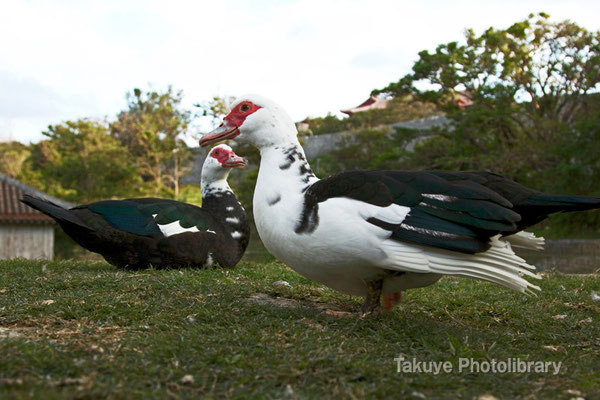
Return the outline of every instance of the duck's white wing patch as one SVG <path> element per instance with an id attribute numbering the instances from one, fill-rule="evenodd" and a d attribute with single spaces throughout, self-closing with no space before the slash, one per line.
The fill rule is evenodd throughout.
<path id="1" fill-rule="evenodd" d="M 410 207 L 403 206 L 395 204 L 392 204 L 386 207 L 381 207 L 373 205 L 367 203 L 363 203 L 360 212 L 361 216 L 366 220 L 370 218 L 376 218 L 385 222 L 392 224 L 401 224 L 410 212 Z"/>
<path id="2" fill-rule="evenodd" d="M 199 232 L 198 228 L 194 226 L 189 228 L 184 228 L 180 225 L 179 221 L 175 221 L 168 224 L 163 225 L 157 224 L 159 228 L 164 235 L 168 237 L 173 235 L 180 234 L 186 232 Z"/>
<path id="3" fill-rule="evenodd" d="M 385 207 L 381 207 L 363 203 L 360 213 L 361 216 L 369 226 L 369 229 L 375 232 L 378 239 L 376 245 L 386 256 L 378 260 L 378 264 L 382 267 L 388 269 L 393 269 L 397 268 L 402 271 L 424 273 L 430 273 L 429 261 L 424 255 L 421 249 L 416 247 L 411 244 L 399 242 L 390 238 L 392 232 L 386 229 L 380 228 L 366 221 L 370 218 L 374 218 L 390 224 L 402 226 L 404 221 L 410 212 L 410 207 L 402 206 L 395 204 Z M 389 268 L 391 263 L 396 268 Z"/>
<path id="4" fill-rule="evenodd" d="M 400 225 L 404 220 L 410 211 L 410 208 L 394 204 L 386 207 L 377 206 L 364 202 L 346 198 L 331 198 L 320 204 L 319 213 L 319 225 L 316 231 L 311 235 L 316 246 L 332 249 L 337 249 L 336 257 L 347 262 L 356 259 L 386 268 L 389 258 L 395 258 L 406 259 L 407 270 L 414 270 L 418 272 L 427 272 L 427 262 L 413 246 L 403 244 L 389 239 L 392 232 L 367 221 L 373 217 L 391 225 Z M 390 241 L 391 247 L 387 246 Z"/>
<path id="5" fill-rule="evenodd" d="M 444 202 L 453 202 L 459 199 L 457 197 L 440 194 L 434 194 L 422 193 L 421 196 L 427 198 L 436 200 Z"/>
<path id="6" fill-rule="evenodd" d="M 180 221 L 175 221 L 168 224 L 161 224 L 163 225 L 157 223 L 157 225 L 163 234 L 167 237 L 174 235 L 179 234 L 186 232 L 200 232 L 196 225 L 189 228 L 185 228 L 181 226 Z M 153 218 L 155 218 L 157 214 L 153 214 Z"/>

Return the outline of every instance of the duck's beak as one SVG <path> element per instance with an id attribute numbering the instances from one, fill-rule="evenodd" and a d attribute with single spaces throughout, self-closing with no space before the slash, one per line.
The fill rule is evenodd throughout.
<path id="1" fill-rule="evenodd" d="M 237 137 L 240 133 L 238 127 L 230 124 L 227 120 L 224 120 L 219 127 L 208 133 L 200 139 L 200 146 L 203 147 L 217 143 Z"/>
<path id="2" fill-rule="evenodd" d="M 230 154 L 229 158 L 225 161 L 224 166 L 228 168 L 243 168 L 247 165 L 247 160 L 234 154 Z"/>

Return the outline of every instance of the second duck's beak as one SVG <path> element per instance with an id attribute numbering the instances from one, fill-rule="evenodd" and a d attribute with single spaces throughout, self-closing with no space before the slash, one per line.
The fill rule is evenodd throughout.
<path id="1" fill-rule="evenodd" d="M 231 154 L 227 160 L 225 161 L 224 166 L 230 168 L 243 168 L 247 165 L 247 160 L 234 154 Z"/>

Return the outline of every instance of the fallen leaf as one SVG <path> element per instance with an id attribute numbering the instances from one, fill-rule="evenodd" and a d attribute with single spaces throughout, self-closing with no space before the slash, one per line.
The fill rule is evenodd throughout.
<path id="1" fill-rule="evenodd" d="M 188 375 L 183 376 L 180 381 L 182 385 L 183 384 L 187 385 L 189 384 L 193 384 L 194 382 L 194 378 L 193 376 L 188 374 Z"/>
<path id="2" fill-rule="evenodd" d="M 564 391 L 566 392 L 565 393 L 570 395 L 577 396 L 582 396 L 582 392 L 578 390 L 574 389 L 568 389 Z"/>
<path id="3" fill-rule="evenodd" d="M 82 377 L 83 383 L 82 387 L 79 388 L 81 389 L 89 390 L 93 387 L 95 379 L 98 374 L 98 371 L 94 371 L 88 376 L 86 376 Z"/>
<path id="4" fill-rule="evenodd" d="M 288 397 L 293 397 L 295 393 L 292 387 L 288 383 L 285 388 L 285 395 Z"/>
<path id="5" fill-rule="evenodd" d="M 566 318 L 568 316 L 565 314 L 558 314 L 560 315 L 556 315 L 552 316 L 552 318 L 558 320 L 562 320 Z"/>
<path id="6" fill-rule="evenodd" d="M 490 394 L 485 394 L 477 397 L 477 400 L 498 400 L 498 398 Z"/>
<path id="7" fill-rule="evenodd" d="M 349 312 L 333 310 L 323 310 L 322 314 L 338 318 L 354 317 L 356 314 Z"/>
<path id="8" fill-rule="evenodd" d="M 587 324 L 592 322 L 592 317 L 588 317 L 588 318 L 581 320 L 577 322 L 578 326 L 580 324 Z"/>
<path id="9" fill-rule="evenodd" d="M 19 333 L 9 328 L 0 327 L 0 339 L 4 339 L 9 338 L 19 337 L 20 335 Z"/>
<path id="10" fill-rule="evenodd" d="M 52 381 L 48 382 L 49 386 L 59 387 L 63 386 L 80 385 L 84 383 L 84 380 L 81 378 L 74 378 L 68 377 L 57 381 Z"/>
<path id="11" fill-rule="evenodd" d="M 90 350 L 96 351 L 102 353 L 104 353 L 104 348 L 103 348 L 97 345 L 93 344 L 89 346 Z"/>
<path id="12" fill-rule="evenodd" d="M 56 300 L 49 299 L 48 300 L 44 300 L 40 303 L 43 305 L 50 305 L 56 302 L 54 301 Z"/>
<path id="13" fill-rule="evenodd" d="M 11 386 L 19 386 L 23 384 L 23 380 L 19 378 L 14 379 L 10 378 L 6 378 L 4 379 L 0 379 L 0 385 Z"/>
<path id="14" fill-rule="evenodd" d="M 562 346 L 556 345 L 544 345 L 543 348 L 554 351 L 559 351 L 564 350 Z"/>

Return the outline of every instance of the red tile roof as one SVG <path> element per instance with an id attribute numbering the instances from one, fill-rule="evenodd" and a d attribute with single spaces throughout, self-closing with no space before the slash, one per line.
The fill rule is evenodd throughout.
<path id="1" fill-rule="evenodd" d="M 368 99 L 359 105 L 353 108 L 342 110 L 340 110 L 341 112 L 351 116 L 356 113 L 369 110 L 376 109 L 385 109 L 388 104 L 388 100 L 383 98 L 371 95 Z"/>
<path id="2" fill-rule="evenodd" d="M 53 224 L 54 220 L 40 212 L 31 208 L 19 201 L 25 194 L 29 194 L 69 208 L 75 205 L 52 197 L 26 185 L 10 177 L 0 174 L 0 224 L 4 223 L 19 224 Z"/>

